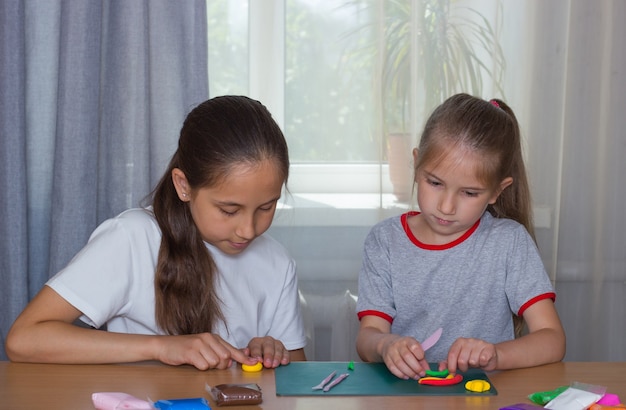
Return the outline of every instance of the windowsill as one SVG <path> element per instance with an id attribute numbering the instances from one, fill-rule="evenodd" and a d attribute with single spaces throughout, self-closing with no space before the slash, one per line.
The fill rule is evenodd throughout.
<path id="1" fill-rule="evenodd" d="M 274 220 L 273 225 L 280 227 L 300 227 L 309 226 L 322 227 L 326 226 L 343 227 L 373 226 L 378 222 L 388 217 L 398 215 L 412 209 L 417 210 L 417 204 L 398 202 L 393 194 L 382 194 L 352 193 L 346 194 L 324 193 L 311 193 L 307 194 L 287 194 L 279 204 Z M 551 228 L 551 207 L 534 205 L 534 219 L 536 228 Z"/>
<path id="2" fill-rule="evenodd" d="M 272 225 L 285 227 L 292 226 L 372 226 L 384 218 L 400 214 L 409 210 L 410 204 L 398 202 L 393 194 L 326 194 L 317 193 L 313 194 L 288 194 L 285 200 L 280 202 Z"/>
<path id="3" fill-rule="evenodd" d="M 372 226 L 382 220 L 405 212 L 418 209 L 413 188 L 407 183 L 407 192 L 411 197 L 410 202 L 399 202 L 393 192 L 388 164 L 360 163 L 362 164 L 291 164 L 288 184 L 290 192 L 284 192 L 274 219 L 273 225 L 279 227 L 357 227 Z M 534 219 L 536 228 L 551 228 L 552 210 L 549 206 L 534 205 Z"/>

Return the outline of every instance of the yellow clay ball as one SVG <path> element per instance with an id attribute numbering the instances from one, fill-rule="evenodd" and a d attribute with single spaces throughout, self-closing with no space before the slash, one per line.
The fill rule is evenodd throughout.
<path id="1" fill-rule="evenodd" d="M 260 362 L 255 363 L 257 364 L 252 365 L 242 364 L 242 370 L 246 372 L 257 372 L 262 370 L 263 368 L 263 364 Z"/>
<path id="2" fill-rule="evenodd" d="M 487 381 L 483 380 L 469 380 L 465 385 L 465 389 L 469 391 L 476 392 L 480 392 L 478 393 L 484 392 L 490 390 L 490 385 Z"/>

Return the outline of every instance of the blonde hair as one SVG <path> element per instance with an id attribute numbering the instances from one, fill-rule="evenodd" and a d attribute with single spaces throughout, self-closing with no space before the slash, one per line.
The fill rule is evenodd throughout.
<path id="1" fill-rule="evenodd" d="M 524 225 L 534 239 L 534 230 L 532 219 L 531 197 L 522 152 L 518 122 L 511 108 L 500 100 L 487 101 L 465 94 L 458 94 L 451 97 L 434 110 L 427 122 L 423 131 L 418 149 L 419 154 L 415 166 L 416 173 L 426 165 L 439 161 L 450 149 L 467 149 L 481 156 L 483 160 L 477 170 L 478 176 L 489 188 L 496 189 L 502 180 L 508 177 L 513 177 L 513 183 L 500 194 L 496 202 L 486 209 L 495 217 L 512 219 Z"/>

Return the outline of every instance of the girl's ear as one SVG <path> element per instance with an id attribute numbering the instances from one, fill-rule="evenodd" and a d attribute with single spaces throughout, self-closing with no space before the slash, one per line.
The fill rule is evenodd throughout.
<path id="1" fill-rule="evenodd" d="M 188 202 L 191 198 L 191 192 L 190 194 L 189 184 L 185 175 L 183 171 L 178 168 L 174 168 L 171 173 L 173 183 L 176 190 L 178 196 L 180 200 L 184 202 Z"/>
<path id="2" fill-rule="evenodd" d="M 413 164 L 415 164 L 417 163 L 418 155 L 418 148 L 413 148 L 412 152 L 413 158 Z"/>
<path id="3" fill-rule="evenodd" d="M 497 188 L 489 202 L 489 204 L 494 204 L 501 193 L 509 186 L 513 183 L 513 178 L 511 177 L 507 177 L 501 181 L 498 188 Z"/>
<path id="4" fill-rule="evenodd" d="M 499 193 L 500 193 L 514 182 L 512 177 L 507 177 L 501 181 L 499 189 Z"/>

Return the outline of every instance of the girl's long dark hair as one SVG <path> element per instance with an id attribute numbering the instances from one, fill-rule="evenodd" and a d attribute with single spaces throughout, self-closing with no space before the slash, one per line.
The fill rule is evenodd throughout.
<path id="1" fill-rule="evenodd" d="M 227 176 L 233 166 L 241 163 L 253 165 L 268 159 L 274 161 L 283 174 L 286 183 L 289 168 L 288 149 L 283 134 L 267 109 L 259 102 L 243 96 L 222 96 L 205 101 L 192 110 L 185 120 L 181 130 L 178 147 L 161 179 L 152 194 L 153 212 L 162 233 L 155 276 L 155 312 L 158 326 L 168 334 L 192 334 L 212 331 L 217 323 L 224 320 L 219 297 L 215 289 L 217 268 L 192 218 L 188 204 L 179 199 L 172 180 L 172 170 L 177 168 L 183 171 L 191 190 L 213 186 Z"/>

